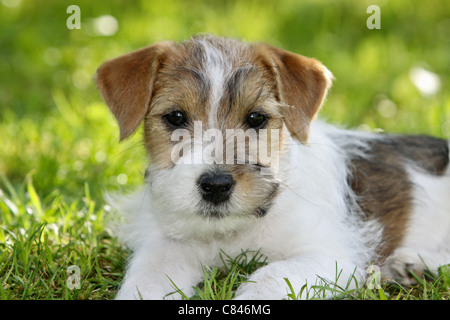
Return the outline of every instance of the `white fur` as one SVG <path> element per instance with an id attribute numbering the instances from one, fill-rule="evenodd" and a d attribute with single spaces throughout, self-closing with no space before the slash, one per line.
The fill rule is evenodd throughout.
<path id="1" fill-rule="evenodd" d="M 231 256 L 237 256 L 243 249 L 259 250 L 268 257 L 269 264 L 257 270 L 237 291 L 236 299 L 280 299 L 287 296 L 286 277 L 298 291 L 305 284 L 315 284 L 318 276 L 334 282 L 337 273 L 341 272 L 338 283 L 344 287 L 350 276 L 354 276 L 360 284 L 364 282 L 367 268 L 375 256 L 374 249 L 381 237 L 382 227 L 374 221 L 363 223 L 358 218 L 358 208 L 349 208 L 353 194 L 346 182 L 346 155 L 335 141 L 349 141 L 367 134 L 340 130 L 316 121 L 312 127 L 310 146 L 305 146 L 293 140 L 289 140 L 290 150 L 283 158 L 280 178 L 283 182 L 283 189 L 267 216 L 260 218 L 239 214 L 240 207 L 230 216 L 223 219 L 207 220 L 192 213 L 200 197 L 195 190 L 195 181 L 206 165 L 177 166 L 173 169 L 153 172 L 150 184 L 140 192 L 122 200 L 120 211 L 129 213 L 130 222 L 124 230 L 125 241 L 134 251 L 123 284 L 116 299 L 159 299 L 174 291 L 171 280 L 188 295 L 194 293 L 192 287 L 202 280 L 202 265 L 221 265 L 220 250 Z M 434 177 L 410 167 L 409 172 L 414 184 L 414 210 L 404 242 L 387 261 L 382 271 L 383 277 L 407 277 L 405 268 L 415 269 L 425 263 L 434 273 L 440 265 L 450 263 L 450 202 L 447 195 L 450 187 L 450 169 L 441 177 Z M 167 298 L 181 298 L 177 293 Z"/>
<path id="2" fill-rule="evenodd" d="M 222 219 L 206 220 L 193 212 L 199 199 L 195 186 L 196 177 L 205 169 L 204 165 L 184 167 L 180 165 L 168 170 L 152 171 L 150 184 L 140 192 L 122 201 L 120 211 L 129 213 L 130 222 L 124 231 L 126 243 L 134 250 L 125 278 L 117 299 L 160 299 L 174 290 L 170 279 L 188 295 L 193 293 L 192 289 L 202 278 L 202 265 L 218 265 L 222 263 L 219 255 L 221 250 L 231 256 L 237 256 L 243 249 L 259 250 L 268 257 L 269 264 L 256 271 L 250 278 L 250 282 L 241 286 L 237 293 L 237 299 L 280 299 L 286 297 L 287 287 L 283 278 L 287 278 L 299 290 L 305 283 L 314 284 L 318 275 L 332 281 L 336 280 L 336 269 L 343 272 L 338 279 L 346 283 L 353 272 L 360 284 L 365 276 L 365 270 L 373 256 L 373 248 L 380 237 L 381 227 L 375 222 L 361 224 L 357 218 L 358 212 L 350 210 L 345 200 L 351 193 L 346 181 L 345 155 L 327 135 L 338 135 L 340 131 L 316 122 L 312 128 L 310 146 L 305 146 L 294 140 L 289 140 L 290 148 L 281 161 L 280 178 L 283 182 L 282 190 L 268 214 L 261 219 L 251 215 L 239 215 L 239 206 L 234 213 Z M 177 294 L 168 298 L 181 298 Z"/>
<path id="3" fill-rule="evenodd" d="M 231 64 L 228 57 L 209 42 L 205 40 L 196 40 L 203 48 L 205 55 L 204 70 L 211 82 L 210 103 L 211 108 L 209 115 L 208 123 L 210 128 L 218 128 L 218 118 L 217 118 L 219 103 L 223 93 L 223 88 L 226 81 L 230 76 L 232 71 Z"/>

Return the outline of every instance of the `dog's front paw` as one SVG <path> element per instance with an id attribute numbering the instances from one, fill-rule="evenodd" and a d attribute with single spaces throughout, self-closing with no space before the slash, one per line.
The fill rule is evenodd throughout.
<path id="1" fill-rule="evenodd" d="M 425 264 L 421 261 L 419 257 L 415 257 L 411 255 L 402 255 L 400 254 L 393 257 L 390 257 L 385 264 L 383 271 L 383 275 L 385 280 L 390 281 L 395 281 L 400 283 L 406 286 L 412 286 L 417 284 L 416 277 L 421 278 L 428 273 Z"/>
<path id="2" fill-rule="evenodd" d="M 120 289 L 115 298 L 117 300 L 159 300 L 164 299 L 166 293 L 162 290 L 160 288 L 148 286 L 143 287 L 138 285 L 133 285 L 125 283 Z"/>
<path id="3" fill-rule="evenodd" d="M 120 289 L 115 298 L 117 300 L 179 300 L 183 298 L 181 294 L 177 292 L 174 287 L 160 286 L 156 286 L 153 284 L 146 284 L 142 282 L 125 282 Z M 183 293 L 187 295 L 193 294 L 193 290 L 183 290 Z"/>
<path id="4" fill-rule="evenodd" d="M 287 298 L 287 292 L 284 286 L 278 283 L 278 286 L 273 286 L 266 283 L 260 284 L 252 283 L 248 283 L 240 287 L 236 293 L 235 300 L 281 300 Z"/>
<path id="5" fill-rule="evenodd" d="M 277 276 L 273 273 L 270 272 L 269 267 L 267 270 L 263 267 L 255 272 L 250 278 L 249 281 L 241 285 L 238 289 L 235 296 L 234 300 L 280 300 L 286 298 L 288 293 L 287 289 L 287 285 L 282 276 Z"/>

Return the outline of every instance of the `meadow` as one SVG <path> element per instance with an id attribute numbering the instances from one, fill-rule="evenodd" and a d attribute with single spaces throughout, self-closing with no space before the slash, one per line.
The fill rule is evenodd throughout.
<path id="1" fill-rule="evenodd" d="M 92 79 L 98 66 L 106 60 L 161 40 L 182 40 L 198 33 L 208 33 L 268 43 L 321 60 L 334 74 L 335 80 L 320 117 L 338 125 L 370 131 L 404 133 L 425 133 L 449 139 L 450 133 L 450 2 L 445 0 L 415 1 L 307 0 L 249 1 L 151 0 L 73 1 L 80 9 L 80 29 L 67 28 L 69 2 L 62 1 L 0 0 L 0 299 L 112 299 L 123 276 L 123 269 L 130 252 L 114 237 L 113 226 L 120 218 L 103 199 L 106 192 L 128 192 L 143 184 L 147 159 L 142 147 L 142 130 L 120 144 L 118 126 L 102 100 Z M 450 299 L 450 270 L 443 267 L 437 277 L 418 279 L 418 286 L 406 288 L 391 283 L 372 289 L 360 284 L 358 290 L 336 289 L 341 299 Z M 264 262 L 264 257 L 249 259 L 244 255 L 224 259 L 229 262 L 225 268 L 205 269 L 205 281 L 198 289 L 195 299 L 216 299 L 231 298 L 237 285 L 245 276 Z M 368 6 L 374 4 L 380 7 L 380 29 L 369 29 L 366 23 L 371 14 L 366 12 Z M 323 282 L 309 298 L 320 298 L 320 292 L 331 288 Z M 292 288 L 289 298 L 295 299 L 302 288 Z M 75 271 L 68 272 L 69 266 L 76 266 Z M 81 282 L 72 281 L 77 274 Z"/>

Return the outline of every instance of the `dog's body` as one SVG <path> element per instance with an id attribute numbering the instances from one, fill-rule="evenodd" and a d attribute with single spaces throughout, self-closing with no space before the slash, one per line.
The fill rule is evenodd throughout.
<path id="1" fill-rule="evenodd" d="M 381 267 L 381 276 L 407 283 L 412 280 L 407 270 L 423 271 L 425 266 L 435 273 L 439 266 L 450 262 L 450 200 L 449 143 L 445 140 L 420 136 L 390 136 L 342 130 L 313 119 L 321 106 L 331 82 L 331 74 L 317 61 L 262 44 L 248 45 L 234 40 L 205 36 L 181 43 L 160 43 L 107 62 L 98 70 L 97 83 L 107 103 L 118 120 L 122 138 L 129 136 L 144 119 L 145 144 L 152 160 L 147 173 L 148 185 L 140 192 L 121 200 L 120 210 L 127 213 L 130 220 L 124 232 L 127 243 L 134 251 L 117 299 L 159 299 L 174 291 L 173 282 L 188 295 L 194 292 L 192 287 L 202 280 L 202 265 L 221 265 L 220 252 L 234 257 L 244 250 L 260 251 L 270 262 L 252 274 L 250 279 L 237 290 L 236 299 L 284 298 L 287 292 L 285 278 L 299 291 L 305 283 L 314 284 L 318 276 L 333 281 L 337 279 L 345 284 L 353 274 L 360 283 L 367 275 L 366 270 L 372 263 Z M 258 152 L 254 162 L 238 157 L 234 144 L 224 143 L 224 149 L 231 149 L 233 163 L 224 160 L 216 148 L 214 161 L 174 162 L 173 151 L 180 137 L 173 139 L 174 132 L 193 135 L 192 142 L 203 147 L 211 145 L 210 133 L 224 132 L 243 128 L 254 129 L 260 139 L 265 128 L 270 138 L 271 162 L 264 161 Z M 176 152 L 178 159 L 203 159 L 205 151 L 190 146 Z M 194 132 L 200 126 L 204 137 Z"/>

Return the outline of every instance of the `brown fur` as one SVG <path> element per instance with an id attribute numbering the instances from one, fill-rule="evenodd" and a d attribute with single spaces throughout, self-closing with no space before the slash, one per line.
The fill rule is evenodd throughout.
<path id="1" fill-rule="evenodd" d="M 141 49 L 106 62 L 97 70 L 96 78 L 98 87 L 107 104 L 119 123 L 121 140 L 130 136 L 136 129 L 142 121 L 147 112 L 152 95 L 152 87 L 158 70 L 163 59 L 165 50 L 170 46 L 170 43 L 164 42 L 156 45 Z"/>
<path id="2" fill-rule="evenodd" d="M 186 104 L 179 106 L 190 110 L 194 120 L 203 120 L 204 115 L 199 105 L 205 106 L 203 111 L 207 112 L 206 104 L 208 84 L 199 69 L 203 61 L 202 52 L 190 40 L 177 45 L 169 42 L 159 43 L 106 62 L 98 69 L 96 78 L 98 86 L 106 102 L 117 119 L 121 130 L 121 139 L 125 139 L 134 132 L 149 111 L 150 104 L 156 107 L 159 103 L 153 98 L 164 91 L 173 93 L 170 97 L 166 95 L 167 101 L 175 104 Z M 262 93 L 273 92 L 276 99 L 286 107 L 281 109 L 283 119 L 291 134 L 300 141 L 306 142 L 309 131 L 309 125 L 322 104 L 331 80 L 326 74 L 325 69 L 318 61 L 263 44 L 247 45 L 241 42 L 212 37 L 204 37 L 231 57 L 236 56 L 234 60 L 235 75 L 228 84 L 227 97 L 229 106 L 221 108 L 222 112 L 227 112 L 232 105 L 239 103 L 240 107 L 248 105 L 240 99 L 244 96 L 256 98 Z M 248 89 L 252 94 L 242 95 L 239 89 L 253 83 L 253 88 Z M 150 110 L 150 118 L 160 115 L 160 112 Z M 255 66 L 249 69 L 245 66 L 249 65 Z M 150 143 L 149 151 L 154 149 Z"/>
<path id="3" fill-rule="evenodd" d="M 260 55 L 262 63 L 271 71 L 276 81 L 277 87 L 278 99 L 287 107 L 283 110 L 285 123 L 293 137 L 306 144 L 308 136 L 310 123 L 316 115 L 322 105 L 332 79 L 331 74 L 319 61 L 263 44 L 259 44 L 255 46 L 256 50 Z"/>
<path id="4" fill-rule="evenodd" d="M 378 219 L 384 226 L 383 241 L 378 251 L 381 261 L 391 254 L 395 248 L 400 245 L 406 230 L 412 206 L 412 185 L 405 166 L 409 165 L 433 175 L 442 175 L 445 171 L 449 162 L 448 141 L 424 136 L 382 136 L 378 139 L 367 141 L 369 148 L 364 157 L 355 157 L 351 159 L 351 186 L 358 197 L 359 204 L 365 213 L 367 219 Z"/>

